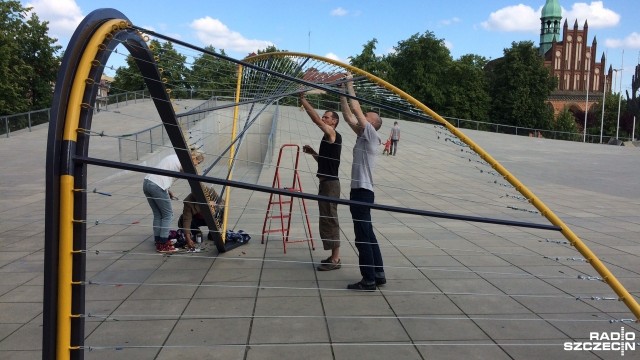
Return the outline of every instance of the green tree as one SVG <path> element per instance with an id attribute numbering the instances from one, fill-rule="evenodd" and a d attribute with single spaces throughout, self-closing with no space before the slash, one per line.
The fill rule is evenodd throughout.
<path id="1" fill-rule="evenodd" d="M 156 39 L 152 39 L 149 44 L 149 47 L 156 60 L 160 76 L 166 88 L 171 90 L 173 97 L 185 97 L 190 88 L 186 88 L 185 81 L 188 75 L 188 70 L 185 63 L 186 57 L 175 50 L 171 42 L 161 42 Z M 128 55 L 126 61 L 127 65 L 119 67 L 116 71 L 110 93 L 114 94 L 131 91 L 145 90 L 146 86 L 133 57 Z"/>
<path id="2" fill-rule="evenodd" d="M 186 61 L 186 57 L 175 50 L 171 42 L 160 42 L 155 39 L 150 42 L 150 47 L 155 56 L 158 58 L 157 62 L 159 71 L 161 72 L 161 77 L 166 87 L 172 91 L 172 96 L 177 98 L 186 97 L 186 92 L 190 90 L 185 85 L 185 81 L 188 75 L 188 70 L 185 63 Z"/>
<path id="3" fill-rule="evenodd" d="M 619 137 L 625 137 L 631 133 L 632 125 L 632 117 L 631 113 L 626 111 L 626 100 L 622 99 L 620 102 L 620 121 L 618 122 L 618 110 L 620 95 L 620 93 L 607 93 L 605 96 L 605 100 L 604 119 L 602 116 L 602 100 L 591 106 L 594 118 L 597 119 L 597 124 L 598 125 L 587 129 L 589 134 L 600 136 L 600 127 L 602 124 L 604 140 L 606 142 L 610 136 L 615 138 L 617 125 L 619 124 L 620 127 L 617 132 Z"/>
<path id="4" fill-rule="evenodd" d="M 471 54 L 467 54 L 450 64 L 446 71 L 446 76 L 448 80 L 443 86 L 443 91 L 445 95 L 445 102 L 441 111 L 447 116 L 465 119 L 470 119 L 480 121 L 487 121 L 489 112 L 490 100 L 487 83 L 483 69 L 488 60 L 482 56 Z"/>
<path id="5" fill-rule="evenodd" d="M 187 77 L 188 86 L 194 91 L 194 96 L 200 98 L 209 98 L 215 94 L 228 96 L 232 94 L 236 86 L 236 77 L 237 65 L 229 61 L 217 57 L 208 53 L 204 53 L 194 59 L 193 63 Z M 208 46 L 204 49 L 209 52 L 218 54 L 225 55 L 224 50 L 217 52 L 213 46 Z"/>
<path id="6" fill-rule="evenodd" d="M 563 140 L 570 140 L 575 141 L 580 140 L 578 134 L 579 130 L 574 115 L 567 109 L 565 109 L 558 114 L 554 123 L 553 130 L 558 132 L 556 138 Z"/>
<path id="7" fill-rule="evenodd" d="M 21 56 L 30 68 L 26 83 L 31 109 L 39 109 L 46 108 L 51 106 L 53 87 L 60 64 L 60 59 L 56 54 L 62 47 L 54 44 L 58 41 L 47 36 L 48 30 L 48 22 L 40 22 L 36 14 L 32 14 L 31 18 L 27 21 L 21 44 Z"/>
<path id="8" fill-rule="evenodd" d="M 543 129 L 551 129 L 553 113 L 546 104 L 549 95 L 555 89 L 557 82 L 556 78 L 550 74 L 538 52 L 532 41 L 513 42 L 511 48 L 504 50 L 504 57 L 496 60 L 487 65 L 487 75 L 492 101 L 490 112 L 490 121 L 497 123 L 516 126 Z"/>
<path id="9" fill-rule="evenodd" d="M 386 80 L 390 71 L 389 65 L 384 56 L 379 56 L 375 54 L 377 39 L 374 38 L 363 45 L 363 51 L 358 55 L 349 58 L 349 64 L 376 76 Z"/>
<path id="10" fill-rule="evenodd" d="M 110 95 L 133 91 L 140 91 L 146 89 L 146 86 L 143 78 L 138 68 L 134 58 L 129 54 L 126 59 L 126 66 L 121 66 L 117 69 L 109 91 Z"/>
<path id="11" fill-rule="evenodd" d="M 0 2 L 0 114 L 3 115 L 26 111 L 29 105 L 23 99 L 23 84 L 26 80 L 26 75 L 28 72 L 28 68 L 23 59 L 19 56 L 20 52 L 18 40 L 24 17 L 25 18 L 27 10 L 21 6 L 19 1 L 8 1 L 4 2 Z"/>
<path id="12" fill-rule="evenodd" d="M 266 49 L 260 50 L 258 50 L 257 53 L 258 55 L 261 54 L 277 52 L 285 51 L 287 50 L 280 50 L 274 45 L 270 45 L 265 48 Z"/>
<path id="13" fill-rule="evenodd" d="M 386 60 L 389 64 L 390 72 L 387 80 L 437 112 L 441 112 L 446 106 L 447 93 L 445 89 L 449 81 L 446 74 L 452 62 L 451 54 L 444 43 L 444 39 L 437 39 L 432 32 L 427 31 L 423 35 L 415 34 L 408 39 L 399 42 L 395 48 L 396 52 L 387 56 Z M 449 115 L 444 113 L 441 115 Z"/>
<path id="14" fill-rule="evenodd" d="M 34 13 L 27 19 L 30 8 L 22 7 L 20 1 L 2 1 L 0 5 L 0 114 L 9 114 L 50 107 L 53 90 L 52 85 L 55 80 L 58 68 L 59 58 L 55 54 L 61 47 L 52 45 L 57 41 L 48 36 L 48 27 L 46 22 L 41 22 Z"/>

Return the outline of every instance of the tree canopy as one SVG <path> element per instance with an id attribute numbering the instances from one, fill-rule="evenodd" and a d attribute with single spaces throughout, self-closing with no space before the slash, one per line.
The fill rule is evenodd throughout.
<path id="1" fill-rule="evenodd" d="M 544 65 L 543 60 L 538 54 L 537 49 L 531 41 L 513 42 L 511 48 L 504 49 L 504 57 L 496 60 L 487 66 L 489 89 L 492 96 L 490 115 L 491 122 L 516 126 L 543 129 L 550 129 L 552 124 L 553 112 L 546 104 L 548 98 L 552 91 L 556 88 L 557 80 Z"/>
<path id="2" fill-rule="evenodd" d="M 2 1 L 0 5 L 0 114 L 3 115 L 42 109 L 50 106 L 52 100 L 53 88 L 60 62 L 60 58 L 57 54 L 61 47 L 53 44 L 58 40 L 48 36 L 48 22 L 42 22 L 34 12 L 28 17 L 30 8 L 23 7 L 19 1 Z"/>
<path id="3" fill-rule="evenodd" d="M 358 55 L 349 58 L 350 65 L 358 68 L 370 73 L 383 79 L 387 79 L 389 75 L 390 69 L 388 61 L 386 60 L 384 56 L 379 56 L 375 54 L 377 40 L 375 38 L 363 45 L 363 51 Z"/>
<path id="4" fill-rule="evenodd" d="M 488 90 L 488 85 L 485 76 L 483 68 L 488 59 L 478 55 L 468 54 L 449 64 L 445 73 L 447 81 L 442 84 L 443 91 L 445 95 L 445 100 L 441 110 L 445 116 L 480 121 L 487 121 L 489 112 L 490 98 Z"/>
<path id="5" fill-rule="evenodd" d="M 617 131 L 619 136 L 626 136 L 631 133 L 633 125 L 633 116 L 630 111 L 626 111 L 626 101 L 620 97 L 620 93 L 609 93 L 605 95 L 604 118 L 602 115 L 602 99 L 591 106 L 589 113 L 595 119 L 594 124 L 588 124 L 588 133 L 592 135 L 600 135 L 600 126 L 602 126 L 604 136 L 611 136 L 615 137 Z M 620 119 L 618 122 L 618 108 L 620 105 Z M 617 129 L 618 124 L 619 128 Z"/>
<path id="6" fill-rule="evenodd" d="M 386 60 L 390 67 L 389 81 L 436 111 L 441 111 L 445 106 L 447 95 L 444 90 L 443 86 L 448 80 L 446 76 L 447 69 L 452 60 L 449 50 L 445 45 L 443 39 L 437 39 L 432 32 L 427 31 L 423 34 L 414 34 L 409 39 L 399 42 L 395 48 L 395 53 L 388 55 Z"/>
<path id="7" fill-rule="evenodd" d="M 220 59 L 208 53 L 204 53 L 194 59 L 193 63 L 190 70 L 187 75 L 189 87 L 195 91 L 198 96 L 206 96 L 210 97 L 214 91 L 222 95 L 230 96 L 235 86 L 235 67 L 232 63 Z M 208 46 L 204 49 L 210 52 L 225 55 L 224 49 L 218 52 L 213 46 Z"/>
<path id="8" fill-rule="evenodd" d="M 574 114 L 573 114 L 567 109 L 565 109 L 559 113 L 555 121 L 554 125 L 553 130 L 559 132 L 555 138 L 559 139 L 576 141 L 580 138 L 577 134 L 579 130 L 575 120 Z"/>

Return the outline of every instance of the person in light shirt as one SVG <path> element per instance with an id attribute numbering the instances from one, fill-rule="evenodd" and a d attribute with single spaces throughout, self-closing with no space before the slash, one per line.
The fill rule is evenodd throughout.
<path id="1" fill-rule="evenodd" d="M 153 229 L 156 251 L 162 253 L 169 253 L 177 251 L 173 245 L 168 240 L 169 231 L 173 220 L 173 212 L 171 200 L 176 198 L 170 189 L 171 186 L 176 179 L 172 177 L 152 174 L 148 174 L 144 179 L 143 184 L 143 191 L 151 208 L 153 215 Z M 156 167 L 160 169 L 178 172 L 183 170 L 177 155 L 173 154 L 166 157 L 161 160 Z M 192 153 L 192 160 L 196 166 L 204 160 L 203 154 L 194 150 Z"/>
<path id="2" fill-rule="evenodd" d="M 353 151 L 353 159 L 352 164 L 350 200 L 373 204 L 375 198 L 373 177 L 378 149 L 381 144 L 381 140 L 377 132 L 382 124 L 382 120 L 376 112 L 368 112 L 364 114 L 355 95 L 352 78 L 349 73 L 347 85 L 347 93 L 351 96 L 347 104 L 346 96 L 341 96 L 341 104 L 345 120 L 357 136 L 356 142 Z M 358 204 L 352 204 L 350 210 L 354 224 L 355 244 L 358 250 L 360 272 L 363 278 L 358 282 L 347 285 L 348 289 L 363 291 L 373 291 L 378 286 L 386 284 L 386 280 L 380 248 L 373 230 L 370 207 Z"/>

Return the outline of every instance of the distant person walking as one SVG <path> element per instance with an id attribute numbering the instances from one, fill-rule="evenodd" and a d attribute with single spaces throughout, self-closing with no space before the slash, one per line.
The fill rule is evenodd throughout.
<path id="1" fill-rule="evenodd" d="M 315 124 L 322 130 L 324 134 L 317 153 L 310 145 L 303 145 L 303 152 L 312 155 L 318 164 L 317 175 L 319 182 L 318 195 L 340 198 L 340 183 L 338 175 L 342 144 L 342 137 L 336 130 L 339 120 L 339 115 L 334 111 L 326 111 L 321 118 L 305 97 L 305 93 L 301 91 L 299 95 L 302 106 Z M 337 208 L 337 204 L 325 201 L 318 201 L 319 213 L 319 231 L 324 250 L 331 250 L 331 255 L 326 259 L 322 260 L 317 269 L 321 271 L 335 270 L 341 268 L 341 261 L 339 256 L 340 244 L 340 232 Z"/>
<path id="2" fill-rule="evenodd" d="M 340 99 L 345 120 L 357 136 L 353 151 L 350 200 L 362 203 L 374 203 L 375 195 L 373 189 L 373 172 L 378 150 L 381 140 L 377 132 L 382 124 L 382 120 L 378 114 L 374 112 L 363 113 L 359 103 L 355 98 L 355 92 L 353 87 L 352 76 L 348 74 L 347 90 L 349 95 L 354 97 L 349 99 L 349 105 L 343 95 Z M 373 229 L 370 206 L 355 204 L 350 206 L 350 210 L 354 224 L 355 244 L 358 250 L 360 271 L 362 279 L 355 283 L 347 285 L 347 289 L 363 291 L 372 291 L 376 289 L 376 285 L 384 285 L 386 280 L 381 252 Z"/>
<path id="3" fill-rule="evenodd" d="M 394 156 L 396 155 L 399 139 L 400 141 L 400 128 L 397 121 L 395 123 L 394 121 L 394 126 L 392 127 L 390 135 L 391 143 L 391 149 L 390 154 Z"/>

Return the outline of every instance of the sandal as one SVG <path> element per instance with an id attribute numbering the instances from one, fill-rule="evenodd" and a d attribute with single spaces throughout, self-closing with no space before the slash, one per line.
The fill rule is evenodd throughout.
<path id="1" fill-rule="evenodd" d="M 336 270 L 341 268 L 341 262 L 340 258 L 335 264 L 329 257 L 328 262 L 321 262 L 321 263 L 317 268 L 318 271 L 327 271 Z"/>
<path id="2" fill-rule="evenodd" d="M 332 263 L 331 256 L 330 256 L 326 259 L 324 259 L 320 261 L 321 264 L 325 264 Z"/>

